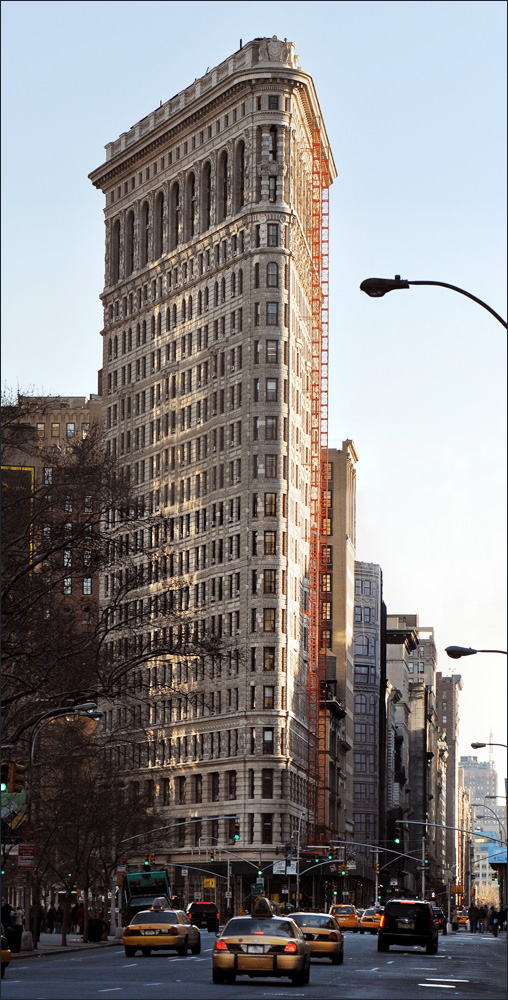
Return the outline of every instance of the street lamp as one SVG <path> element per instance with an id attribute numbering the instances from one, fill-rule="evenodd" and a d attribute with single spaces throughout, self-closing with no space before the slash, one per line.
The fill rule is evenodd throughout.
<path id="1" fill-rule="evenodd" d="M 487 303 L 463 289 L 457 286 L 447 283 L 439 281 L 422 280 L 418 281 L 409 281 L 405 279 L 401 279 L 400 275 L 395 275 L 394 279 L 376 278 L 365 279 L 360 285 L 360 289 L 371 297 L 381 297 L 389 291 L 397 289 L 406 289 L 413 285 L 435 285 L 451 289 L 471 299 L 483 307 L 490 313 L 507 329 L 507 324 L 498 313 L 493 310 Z"/>
<path id="2" fill-rule="evenodd" d="M 473 749 L 477 749 L 484 748 L 488 746 L 498 746 L 503 747 L 508 749 L 507 744 L 488 742 L 490 743 L 480 742 L 474 742 L 470 744 Z"/>
<path id="3" fill-rule="evenodd" d="M 477 649 L 469 647 L 457 646 L 454 645 L 444 648 L 450 658 L 457 659 L 466 656 L 473 655 L 479 653 L 495 653 L 503 655 L 507 655 L 507 652 L 502 650 L 486 649 Z"/>

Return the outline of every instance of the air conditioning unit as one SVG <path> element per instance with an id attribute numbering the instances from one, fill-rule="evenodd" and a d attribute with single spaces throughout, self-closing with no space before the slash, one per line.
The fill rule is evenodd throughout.
<path id="1" fill-rule="evenodd" d="M 236 591 L 236 595 L 237 597 L 240 596 L 240 591 L 238 588 Z"/>
<path id="2" fill-rule="evenodd" d="M 230 370 L 231 372 L 235 372 L 235 366 L 233 365 L 231 365 Z"/>
<path id="3" fill-rule="evenodd" d="M 205 312 L 208 311 L 209 307 L 210 306 L 206 305 L 205 304 L 204 309 Z"/>
<path id="4" fill-rule="evenodd" d="M 212 416 L 216 414 L 216 410 L 212 408 L 211 413 Z"/>
<path id="5" fill-rule="evenodd" d="M 210 602 L 215 602 L 215 596 L 211 595 L 210 598 Z"/>
<path id="6" fill-rule="evenodd" d="M 228 560 L 231 561 L 235 558 L 234 557 L 233 553 L 230 553 L 228 557 Z"/>
<path id="7" fill-rule="evenodd" d="M 240 629 L 236 629 L 236 634 L 239 635 L 240 635 Z"/>
<path id="8" fill-rule="evenodd" d="M 202 383 L 200 379 L 197 384 L 198 387 L 201 387 L 202 385 Z"/>
<path id="9" fill-rule="evenodd" d="M 235 335 L 237 330 L 233 329 L 230 331 L 231 335 Z"/>

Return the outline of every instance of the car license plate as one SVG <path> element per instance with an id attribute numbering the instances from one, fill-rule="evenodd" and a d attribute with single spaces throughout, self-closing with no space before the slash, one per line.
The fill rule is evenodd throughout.
<path id="1" fill-rule="evenodd" d="M 415 926 L 414 921 L 404 919 L 397 921 L 397 926 L 403 929 L 407 929 L 410 930 L 414 929 Z"/>
<path id="2" fill-rule="evenodd" d="M 263 954 L 264 952 L 264 946 L 262 945 L 258 945 L 254 944 L 256 945 L 248 945 L 248 953 L 253 954 Z"/>

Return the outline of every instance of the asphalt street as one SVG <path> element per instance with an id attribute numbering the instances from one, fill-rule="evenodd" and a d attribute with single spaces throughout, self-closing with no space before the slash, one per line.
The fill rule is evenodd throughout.
<path id="1" fill-rule="evenodd" d="M 37 957 L 20 956 L 9 965 L 2 983 L 2 995 L 5 1000 L 89 1000 L 96 998 L 127 1000 L 196 1000 L 249 998 L 308 997 L 317 1000 L 336 998 L 343 1000 L 383 1000 L 421 998 L 425 1000 L 446 996 L 469 1000 L 505 1000 L 507 993 L 506 934 L 494 939 L 491 935 L 472 935 L 465 931 L 439 938 L 439 950 L 437 956 L 427 956 L 423 949 L 392 949 L 387 953 L 378 953 L 376 936 L 345 933 L 345 957 L 343 966 L 333 968 L 329 962 L 313 961 L 311 968 L 310 984 L 305 987 L 293 987 L 288 980 L 238 978 L 234 985 L 215 986 L 211 981 L 211 949 L 214 935 L 202 931 L 202 953 L 198 956 L 178 957 L 171 953 L 155 954 L 145 958 L 138 954 L 128 960 L 120 944 L 100 949 Z"/>

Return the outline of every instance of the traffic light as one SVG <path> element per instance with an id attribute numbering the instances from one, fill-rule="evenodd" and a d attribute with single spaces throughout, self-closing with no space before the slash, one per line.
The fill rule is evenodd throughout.
<path id="1" fill-rule="evenodd" d="M 328 849 L 328 860 L 332 860 L 334 855 L 333 854 L 333 849 L 331 845 L 330 845 Z"/>
<path id="2" fill-rule="evenodd" d="M 492 871 L 491 877 L 492 881 L 498 882 L 498 872 L 494 870 L 495 871 Z"/>
<path id="3" fill-rule="evenodd" d="M 429 854 L 427 850 L 426 850 L 424 854 L 424 864 L 427 865 L 429 864 Z"/>
<path id="4" fill-rule="evenodd" d="M 345 876 L 347 873 L 347 866 L 345 866 L 344 863 L 341 867 L 340 875 Z"/>
<path id="5" fill-rule="evenodd" d="M 234 840 L 237 841 L 240 839 L 240 824 L 238 820 L 236 820 L 234 826 Z"/>
<path id="6" fill-rule="evenodd" d="M 257 873 L 258 877 L 263 876 L 263 870 L 260 865 L 257 870 Z"/>
<path id="7" fill-rule="evenodd" d="M 214 862 L 214 852 L 213 849 L 210 853 L 210 862 Z"/>
<path id="8" fill-rule="evenodd" d="M 320 858 L 317 852 L 315 852 L 314 858 L 315 864 L 319 864 L 320 860 Z"/>
<path id="9" fill-rule="evenodd" d="M 348 873 L 348 867 L 346 864 L 345 869 L 345 874 L 347 877 Z"/>
<path id="10" fill-rule="evenodd" d="M 155 861 L 155 857 L 153 853 L 149 854 L 149 864 L 152 865 L 153 865 Z"/>
<path id="11" fill-rule="evenodd" d="M 8 791 L 11 792 L 18 793 L 22 791 L 24 787 L 25 777 L 25 766 L 11 762 L 10 766 L 10 770 L 8 787 Z"/>
<path id="12" fill-rule="evenodd" d="M 400 844 L 401 840 L 401 828 L 398 824 L 395 828 L 394 837 L 394 843 L 396 844 Z"/>
<path id="13" fill-rule="evenodd" d="M 145 857 L 144 861 L 143 866 L 145 870 L 149 870 L 150 868 L 150 856 L 148 853 Z"/>
<path id="14" fill-rule="evenodd" d="M 12 761 L 2 760 L 1 765 L 1 789 L 2 793 L 7 791 L 9 786 L 10 778 L 10 770 L 12 765 Z"/>
<path id="15" fill-rule="evenodd" d="M 379 874 L 380 870 L 380 866 L 379 862 L 377 863 L 376 864 L 376 874 Z"/>
<path id="16" fill-rule="evenodd" d="M 336 859 L 337 857 L 337 849 L 334 845 L 332 848 L 332 855 L 333 859 Z"/>

